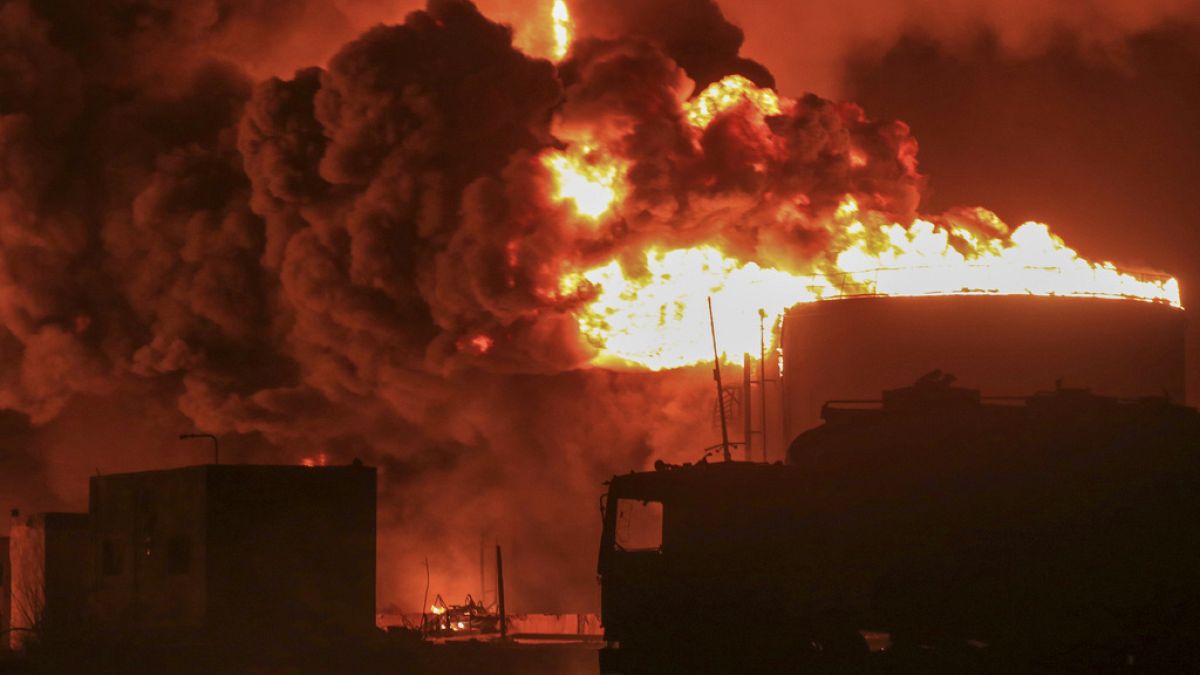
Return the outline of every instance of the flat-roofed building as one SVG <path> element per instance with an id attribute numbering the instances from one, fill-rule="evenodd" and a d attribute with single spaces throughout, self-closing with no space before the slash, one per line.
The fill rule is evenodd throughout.
<path id="1" fill-rule="evenodd" d="M 93 583 L 90 598 L 91 617 L 99 629 L 135 636 L 162 638 L 291 638 L 342 640 L 369 633 L 375 627 L 376 471 L 357 463 L 349 466 L 304 467 L 300 466 L 215 465 L 92 477 L 90 487 Z"/>

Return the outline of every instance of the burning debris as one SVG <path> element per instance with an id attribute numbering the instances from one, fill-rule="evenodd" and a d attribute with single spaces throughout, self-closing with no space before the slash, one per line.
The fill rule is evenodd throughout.
<path id="1" fill-rule="evenodd" d="M 462 605 L 447 605 L 439 593 L 429 609 L 429 614 L 425 616 L 421 631 L 422 635 L 428 638 L 437 638 L 494 635 L 500 634 L 500 617 L 494 607 L 490 609 L 468 595 Z"/>

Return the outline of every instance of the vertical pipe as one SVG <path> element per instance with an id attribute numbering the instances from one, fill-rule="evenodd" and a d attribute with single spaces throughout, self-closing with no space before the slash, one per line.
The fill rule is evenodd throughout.
<path id="1" fill-rule="evenodd" d="M 502 554 L 500 545 L 496 544 L 496 553 L 497 585 L 498 608 L 501 640 L 507 639 L 507 621 L 504 586 Z"/>
<path id="2" fill-rule="evenodd" d="M 479 561 L 480 583 L 480 588 L 479 603 L 486 607 L 486 593 L 485 570 L 485 534 L 481 532 L 480 538 Z"/>
<path id="3" fill-rule="evenodd" d="M 745 461 L 752 461 L 753 424 L 752 368 L 750 353 L 744 353 L 743 366 L 743 409 Z"/>
<path id="4" fill-rule="evenodd" d="M 725 411 L 724 392 L 721 377 L 720 360 L 715 331 L 715 320 L 710 296 L 707 300 L 714 357 L 714 377 L 717 388 L 717 402 L 719 408 L 722 436 L 723 461 L 731 461 L 727 423 Z"/>
<path id="5" fill-rule="evenodd" d="M 759 374 L 760 407 L 761 423 L 761 439 L 763 462 L 768 462 L 767 406 L 765 368 L 765 321 L 766 313 L 764 309 L 759 309 L 760 325 L 760 351 Z"/>

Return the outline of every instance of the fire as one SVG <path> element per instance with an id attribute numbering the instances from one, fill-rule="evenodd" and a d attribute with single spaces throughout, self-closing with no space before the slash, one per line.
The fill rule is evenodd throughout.
<path id="1" fill-rule="evenodd" d="M 563 279 L 564 293 L 588 285 L 598 293 L 578 317 L 581 333 L 599 349 L 598 364 L 634 363 L 656 370 L 693 364 L 712 359 L 706 299 L 712 296 L 715 315 L 719 318 L 718 340 L 727 353 L 758 352 L 758 311 L 765 308 L 771 321 L 788 306 L 818 297 L 806 285 L 805 280 L 782 271 L 762 268 L 754 262 L 741 263 L 711 245 L 665 251 L 650 249 L 645 252 L 646 274 L 630 277 L 618 261 Z"/>
<path id="2" fill-rule="evenodd" d="M 716 116 L 745 102 L 749 103 L 764 117 L 782 114 L 781 99 L 774 91 L 757 87 L 742 75 L 730 75 L 710 85 L 692 100 L 684 104 L 684 112 L 689 123 L 698 129 L 702 129 L 708 126 Z"/>
<path id="3" fill-rule="evenodd" d="M 609 210 L 619 197 L 620 185 L 624 172 L 622 163 L 602 151 L 596 144 L 589 142 L 579 142 L 562 151 L 553 151 L 543 157 L 543 163 L 553 174 L 557 189 L 555 196 L 556 201 L 569 201 L 573 203 L 576 213 L 596 221 Z"/>
<path id="4" fill-rule="evenodd" d="M 553 46 L 552 55 L 556 61 L 562 60 L 568 52 L 572 39 L 573 24 L 565 0 L 554 0 L 551 15 L 553 30 Z"/>
<path id="5" fill-rule="evenodd" d="M 862 295 L 906 296 L 964 294 L 1081 296 L 1134 299 L 1180 305 L 1178 284 L 1174 278 L 1140 276 L 1120 271 L 1110 263 L 1092 263 L 1081 258 L 1043 223 L 1024 223 L 1006 238 L 985 240 L 962 228 L 943 229 L 926 220 L 916 220 L 910 227 L 888 224 L 873 232 L 863 226 L 854 198 L 847 197 L 835 216 L 848 241 L 829 269 L 810 274 L 797 274 L 736 259 L 712 244 L 671 250 L 646 249 L 643 269 L 632 275 L 617 261 L 563 277 L 560 289 L 565 295 L 587 287 L 595 294 L 577 316 L 581 333 L 597 350 L 596 365 L 630 364 L 656 370 L 680 367 L 711 360 L 706 298 L 712 297 L 719 344 L 726 362 L 738 362 L 742 353 L 759 353 L 759 310 L 764 310 L 768 327 L 776 325 L 785 309 L 799 303 Z"/>
<path id="6" fill-rule="evenodd" d="M 482 355 L 488 353 L 494 345 L 494 339 L 490 336 L 483 334 L 479 334 L 467 339 L 462 339 L 456 344 L 459 350 L 476 355 Z"/>
<path id="7" fill-rule="evenodd" d="M 938 222 L 919 218 L 905 224 L 893 222 L 881 212 L 861 208 L 854 194 L 846 194 L 833 212 L 812 213 L 806 226 L 829 235 L 824 248 L 809 259 L 786 260 L 780 268 L 728 253 L 718 232 L 697 238 L 693 246 L 647 246 L 639 251 L 615 251 L 607 263 L 566 269 L 547 297 L 580 299 L 575 315 L 582 337 L 595 348 L 594 365 L 639 367 L 657 370 L 687 366 L 712 359 L 706 299 L 712 298 L 719 346 L 727 362 L 739 362 L 743 353 L 758 354 L 760 310 L 768 327 L 774 328 L 785 310 L 795 304 L 862 295 L 907 296 L 963 294 L 1078 296 L 1134 299 L 1180 306 L 1179 286 L 1173 277 L 1127 274 L 1111 263 L 1086 261 L 1042 223 L 1028 222 L 1012 230 L 995 215 L 982 209 Z M 577 214 L 595 222 L 614 211 L 623 198 L 628 165 L 608 148 L 586 136 L 561 149 L 544 152 L 540 160 L 554 177 L 554 201 L 572 203 Z M 721 114 L 745 114 L 752 120 L 791 113 L 797 104 L 734 74 L 719 81 L 680 105 L 691 127 L 703 131 Z M 867 150 L 850 143 L 844 159 L 850 170 L 867 170 L 872 159 Z M 891 162 L 915 162 L 914 151 L 901 151 Z M 807 195 L 796 194 L 789 203 L 808 205 Z M 784 206 L 778 213 L 780 218 L 793 217 Z M 763 125 L 764 138 L 775 132 Z M 610 237 L 608 229 L 594 233 Z"/>
<path id="8" fill-rule="evenodd" d="M 306 467 L 327 466 L 328 462 L 328 456 L 324 453 L 320 453 L 315 457 L 306 457 L 301 460 L 301 464 Z"/>

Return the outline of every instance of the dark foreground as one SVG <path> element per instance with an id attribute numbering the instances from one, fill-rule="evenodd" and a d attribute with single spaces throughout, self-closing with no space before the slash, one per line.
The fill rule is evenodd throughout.
<path id="1" fill-rule="evenodd" d="M 596 647 L 583 645 L 535 645 L 480 643 L 439 644 L 381 644 L 350 647 L 320 648 L 298 645 L 291 649 L 269 648 L 219 652 L 197 648 L 163 647 L 69 649 L 44 646 L 26 655 L 0 654 L 0 675 L 146 673 L 279 675 L 336 674 L 446 674 L 495 673 L 499 675 L 591 675 L 597 672 Z"/>
<path id="2" fill-rule="evenodd" d="M 0 652 L 0 675 L 23 674 L 145 673 L 282 675 L 335 673 L 459 675 L 483 673 L 501 675 L 595 675 L 599 672 L 596 645 L 562 644 L 511 644 L 467 642 L 441 645 L 384 643 L 335 648 L 297 645 L 292 648 L 250 648 L 223 653 L 191 647 L 94 648 L 86 651 L 45 645 L 24 656 Z M 770 673 L 787 672 L 812 675 L 946 673 L 1012 674 L 1017 673 L 1194 673 L 1200 664 L 1191 657 L 1128 661 L 1099 646 L 1039 659 L 1018 658 L 981 649 L 949 651 L 878 652 L 847 660 L 823 662 L 819 660 L 793 664 L 794 668 L 764 670 L 755 666 L 752 655 L 739 665 L 726 664 L 712 670 L 679 667 L 677 663 L 660 664 L 628 671 L 632 673 Z"/>

